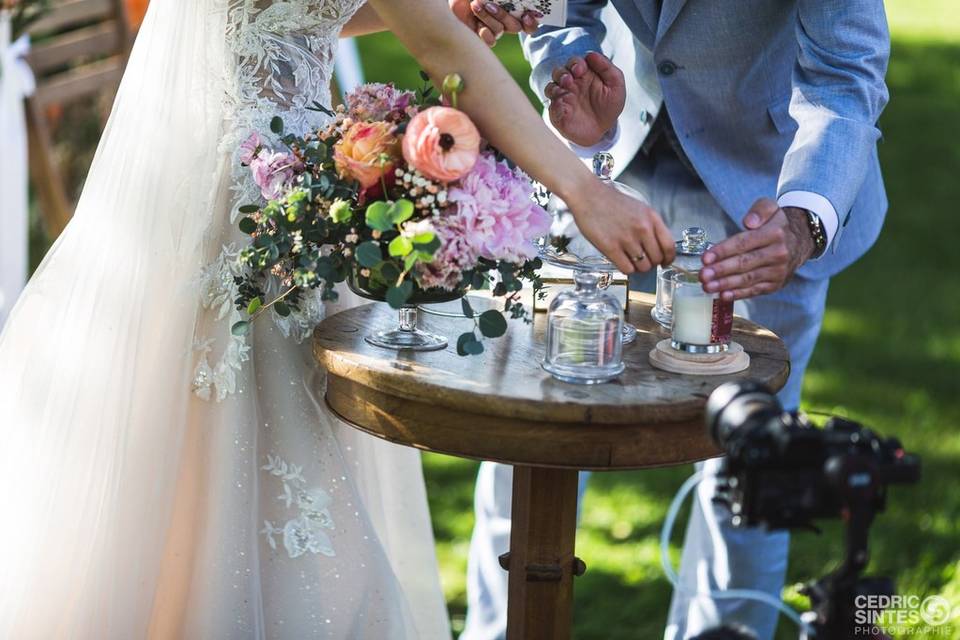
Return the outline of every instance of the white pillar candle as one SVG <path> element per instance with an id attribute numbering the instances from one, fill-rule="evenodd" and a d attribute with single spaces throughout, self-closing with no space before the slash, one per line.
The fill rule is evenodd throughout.
<path id="1" fill-rule="evenodd" d="M 714 305 L 714 299 L 695 286 L 684 286 L 675 288 L 672 305 L 672 337 L 675 342 L 693 345 L 707 345 L 711 344 Z"/>

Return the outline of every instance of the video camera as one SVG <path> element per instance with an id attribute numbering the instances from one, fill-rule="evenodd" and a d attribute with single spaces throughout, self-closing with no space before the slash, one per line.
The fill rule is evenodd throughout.
<path id="1" fill-rule="evenodd" d="M 734 526 L 765 526 L 771 529 L 815 529 L 814 519 L 842 518 L 846 525 L 846 557 L 838 569 L 824 578 L 807 584 L 803 592 L 810 597 L 814 609 L 803 616 L 820 640 L 849 640 L 855 636 L 854 601 L 860 595 L 893 595 L 893 582 L 886 578 L 868 578 L 861 575 L 869 560 L 868 545 L 869 528 L 876 514 L 885 509 L 888 485 L 916 483 L 920 476 L 920 458 L 905 452 L 897 438 L 883 438 L 859 423 L 833 416 L 820 430 L 804 417 L 784 411 L 776 397 L 760 384 L 750 382 L 724 384 L 711 395 L 705 408 L 708 432 L 726 456 L 719 475 L 715 499 L 729 508 Z M 699 638 L 745 638 L 744 632 L 713 630 Z"/>

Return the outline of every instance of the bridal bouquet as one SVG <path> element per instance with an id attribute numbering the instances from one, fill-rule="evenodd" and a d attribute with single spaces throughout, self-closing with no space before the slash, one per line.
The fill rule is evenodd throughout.
<path id="1" fill-rule="evenodd" d="M 428 83 L 415 93 L 380 84 L 366 84 L 347 96 L 345 105 L 333 111 L 314 105 L 333 119 L 329 127 L 302 135 L 286 132 L 279 116 L 270 123 L 275 145 L 256 132 L 241 146 L 241 162 L 249 168 L 264 200 L 241 207 L 240 230 L 251 238 L 238 257 L 244 267 L 236 305 L 250 317 L 234 325 L 234 333 L 245 333 L 254 319 L 269 310 L 282 316 L 292 313 L 308 291 L 319 289 L 324 300 L 336 299 L 335 284 L 346 281 L 353 291 L 399 308 L 420 303 L 461 298 L 468 289 L 492 288 L 493 295 L 504 299 L 503 309 L 476 314 L 464 297 L 464 315 L 474 319 L 474 328 L 460 336 L 457 345 L 461 356 L 483 352 L 481 337 L 497 338 L 507 331 L 506 316 L 530 321 L 518 298 L 524 279 L 539 287 L 536 239 L 547 232 L 551 218 L 532 198 L 532 182 L 484 142 L 472 120 L 457 108 L 457 95 L 463 86 L 459 76 L 449 76 L 439 96 Z"/>

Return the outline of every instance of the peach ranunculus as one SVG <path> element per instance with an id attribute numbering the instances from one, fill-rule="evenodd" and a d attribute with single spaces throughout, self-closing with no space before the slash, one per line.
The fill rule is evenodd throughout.
<path id="1" fill-rule="evenodd" d="M 481 139 L 476 127 L 467 115 L 459 110 L 448 107 L 431 107 L 415 116 L 408 125 L 403 137 L 403 154 L 406 161 L 427 177 L 446 183 L 458 180 L 472 169 L 478 158 Z"/>
<path id="2" fill-rule="evenodd" d="M 334 148 L 334 156 L 336 167 L 342 177 L 356 179 L 364 190 L 373 186 L 386 174 L 393 171 L 400 154 L 398 138 L 395 134 L 396 126 L 390 123 L 378 121 L 374 122 L 357 122 L 348 129 Z"/>

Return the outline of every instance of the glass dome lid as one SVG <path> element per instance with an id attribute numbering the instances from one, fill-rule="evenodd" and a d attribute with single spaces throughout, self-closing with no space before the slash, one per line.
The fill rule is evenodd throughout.
<path id="1" fill-rule="evenodd" d="M 578 228 L 572 214 L 566 204 L 556 196 L 551 195 L 546 208 L 553 218 L 549 234 L 540 240 L 540 256 L 543 261 L 553 266 L 579 271 L 602 273 L 614 273 L 620 270 L 584 237 Z M 605 184 L 647 205 L 647 199 L 639 192 L 625 184 L 612 180 L 613 158 L 610 153 L 598 153 L 593 157 L 594 172 Z"/>

